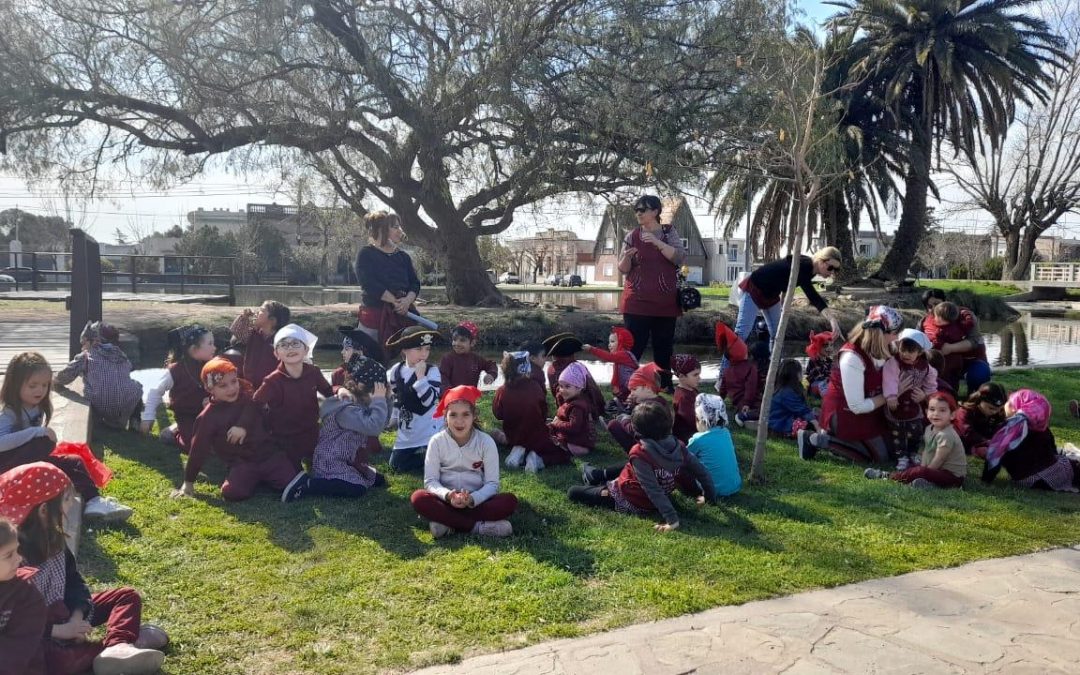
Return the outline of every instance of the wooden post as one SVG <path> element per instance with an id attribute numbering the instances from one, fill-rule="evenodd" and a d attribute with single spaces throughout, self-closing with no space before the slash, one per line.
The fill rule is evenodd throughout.
<path id="1" fill-rule="evenodd" d="M 87 297 L 85 290 L 87 286 L 85 258 L 86 238 L 85 233 L 78 229 L 71 229 L 72 243 L 71 276 L 69 308 L 69 358 L 72 358 L 81 351 L 79 337 L 87 319 Z"/>
<path id="2" fill-rule="evenodd" d="M 32 251 L 31 256 L 31 283 L 33 291 L 38 291 L 38 270 L 37 253 Z"/>
<path id="3" fill-rule="evenodd" d="M 137 294 L 136 273 L 136 259 L 134 255 L 130 255 L 129 260 L 130 289 L 132 294 Z"/>
<path id="4" fill-rule="evenodd" d="M 235 281 L 235 271 L 236 267 L 235 265 L 236 259 L 231 257 L 229 260 L 229 306 L 236 306 Z"/>
<path id="5" fill-rule="evenodd" d="M 185 293 L 185 281 L 186 267 L 185 263 L 186 259 L 182 256 L 180 259 L 180 293 L 183 294 Z"/>

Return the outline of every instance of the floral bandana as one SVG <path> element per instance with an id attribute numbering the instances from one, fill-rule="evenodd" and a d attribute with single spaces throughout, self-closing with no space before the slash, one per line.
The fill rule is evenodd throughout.
<path id="1" fill-rule="evenodd" d="M 986 455 L 986 466 L 991 469 L 997 466 L 1006 453 L 1016 448 L 1028 435 L 1029 429 L 1038 432 L 1047 430 L 1052 409 L 1050 404 L 1042 394 L 1029 389 L 1021 389 L 1011 395 L 1008 400 L 1008 405 L 1014 410 L 1014 414 L 1006 420 L 1005 425 L 998 430 L 991 439 Z"/>
<path id="2" fill-rule="evenodd" d="M 476 324 L 472 322 L 467 321 L 459 323 L 455 330 L 460 329 L 468 333 L 471 340 L 476 340 L 478 336 L 478 328 Z"/>
<path id="3" fill-rule="evenodd" d="M 862 324 L 862 328 L 877 328 L 887 333 L 894 333 L 900 330 L 903 324 L 903 319 L 901 314 L 894 308 L 884 305 L 871 306 L 866 318 Z"/>
<path id="4" fill-rule="evenodd" d="M 360 353 L 354 353 L 346 365 L 346 369 L 349 376 L 353 381 L 364 386 L 367 392 L 371 392 L 376 383 L 386 383 L 386 371 L 382 364 L 375 360 L 367 357 Z"/>
<path id="5" fill-rule="evenodd" d="M 696 370 L 700 369 L 700 363 L 698 359 L 692 355 L 686 354 L 677 354 L 671 357 L 671 369 L 677 376 L 684 376 Z"/>
<path id="6" fill-rule="evenodd" d="M 726 427 L 728 422 L 725 403 L 722 397 L 714 394 L 706 394 L 702 393 L 697 396 L 695 400 L 695 414 L 697 419 L 705 423 L 709 428 Z"/>

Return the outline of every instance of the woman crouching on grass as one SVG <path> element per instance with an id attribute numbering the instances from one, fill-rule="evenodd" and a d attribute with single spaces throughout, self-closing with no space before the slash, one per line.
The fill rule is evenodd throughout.
<path id="1" fill-rule="evenodd" d="M 514 532 L 508 518 L 516 508 L 519 501 L 513 494 L 499 492 L 499 458 L 496 444 L 491 437 L 476 427 L 476 402 L 482 397 L 480 390 L 472 386 L 457 386 L 446 392 L 435 411 L 435 418 L 445 417 L 446 427 L 432 437 L 427 446 L 424 468 L 424 489 L 413 492 L 411 502 L 416 512 L 430 521 L 430 531 L 436 539 L 455 531 L 495 537 L 508 537 Z"/>

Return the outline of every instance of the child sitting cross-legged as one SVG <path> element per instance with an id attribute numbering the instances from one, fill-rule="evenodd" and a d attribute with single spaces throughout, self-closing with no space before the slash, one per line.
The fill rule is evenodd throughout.
<path id="1" fill-rule="evenodd" d="M 294 474 L 301 469 L 304 461 L 310 461 L 319 435 L 319 395 L 329 397 L 334 395 L 333 389 L 319 368 L 309 362 L 318 338 L 307 330 L 295 324 L 288 324 L 274 334 L 274 352 L 279 361 L 275 370 L 265 377 L 253 396 L 255 402 L 266 407 L 272 442 L 287 453 L 294 466 Z M 339 390 L 338 397 L 352 398 L 347 390 Z"/>
<path id="2" fill-rule="evenodd" d="M 727 426 L 726 406 L 721 396 L 701 393 L 697 396 L 695 404 L 695 414 L 698 433 L 692 436 L 687 447 L 688 452 L 699 459 L 711 475 L 718 496 L 726 496 L 738 492 L 742 485 L 742 481 L 732 438 Z"/>
<path id="3" fill-rule="evenodd" d="M 676 487 L 690 496 L 696 497 L 698 504 L 715 502 L 716 490 L 710 473 L 696 456 L 692 455 L 671 433 L 673 419 L 670 408 L 660 401 L 646 401 L 636 405 L 632 414 L 632 423 L 639 440 L 630 450 L 628 461 L 623 465 L 602 469 L 585 464 L 581 472 L 586 485 L 569 487 L 568 497 L 571 501 L 613 509 L 619 512 L 643 515 L 659 512 L 664 522 L 655 526 L 656 531 L 665 532 L 678 528 L 680 524 L 679 516 L 669 497 Z"/>
<path id="4" fill-rule="evenodd" d="M 82 351 L 62 370 L 55 375 L 54 383 L 63 387 L 82 375 L 84 382 L 84 393 L 96 418 L 110 428 L 139 430 L 142 407 L 142 385 L 130 377 L 132 367 L 128 358 L 118 345 L 119 333 L 113 326 L 99 321 L 87 323 L 80 336 Z"/>
<path id="5" fill-rule="evenodd" d="M 207 457 L 217 455 L 228 467 L 228 474 L 221 486 L 222 497 L 230 502 L 250 499 L 261 482 L 278 491 L 283 490 L 298 473 L 285 452 L 271 442 L 266 431 L 262 406 L 253 400 L 250 383 L 240 379 L 235 364 L 223 357 L 214 357 L 203 367 L 200 376 L 209 397 L 208 403 L 195 421 L 193 438 L 182 485 L 171 493 L 173 497 L 194 496 L 194 483 Z"/>
<path id="6" fill-rule="evenodd" d="M 164 373 L 157 383 L 147 391 L 145 406 L 142 413 L 141 432 L 149 433 L 156 418 L 158 406 L 168 391 L 168 407 L 173 413 L 175 423 L 161 431 L 159 437 L 163 443 L 177 445 L 184 454 L 189 453 L 195 420 L 204 407 L 207 395 L 200 378 L 201 369 L 215 354 L 216 350 L 213 333 L 208 329 L 196 323 L 171 330 L 167 335 L 169 350 Z"/>
<path id="7" fill-rule="evenodd" d="M 582 363 L 572 362 L 560 372 L 558 383 L 559 387 L 559 395 L 556 399 L 560 404 L 555 417 L 548 425 L 553 441 L 572 456 L 582 456 L 589 453 L 596 445 L 595 409 L 588 400 L 587 386 L 589 379 L 587 370 Z M 542 460 L 537 468 L 543 468 Z"/>
<path id="8" fill-rule="evenodd" d="M 492 406 L 492 411 L 496 419 L 501 420 L 507 441 L 512 448 L 505 460 L 505 466 L 513 468 L 524 466 L 527 471 L 535 473 L 545 466 L 569 463 L 572 454 L 553 441 L 547 425 L 548 405 L 545 388 L 531 376 L 533 366 L 528 351 L 504 353 L 502 366 L 505 383 L 496 391 Z"/>
<path id="9" fill-rule="evenodd" d="M 387 423 L 389 416 L 385 370 L 381 363 L 358 354 L 353 354 L 348 365 L 348 375 L 342 386 L 352 394 L 352 400 L 328 399 L 323 403 L 320 412 L 322 422 L 310 473 L 299 473 L 282 492 L 282 502 L 289 502 L 307 496 L 330 496 L 361 497 L 371 488 L 386 485 L 386 480 L 369 463 L 369 439 L 378 435 Z"/>
<path id="10" fill-rule="evenodd" d="M 769 414 L 768 426 L 770 431 L 788 437 L 796 438 L 800 430 L 818 431 L 816 412 L 809 406 L 802 380 L 803 371 L 800 363 L 793 359 L 787 359 L 781 365 L 777 374 Z M 743 413 L 736 414 L 736 421 L 741 427 L 748 421 L 757 419 L 757 412 Z"/>
<path id="11" fill-rule="evenodd" d="M 435 415 L 442 389 L 441 374 L 438 368 L 430 363 L 432 345 L 440 337 L 438 332 L 416 326 L 411 326 L 401 330 L 389 339 L 386 344 L 388 351 L 399 350 L 402 360 L 390 368 L 388 375 L 394 396 L 394 410 L 392 414 L 396 422 L 397 431 L 389 463 L 395 471 L 403 472 L 419 470 L 424 466 L 426 449 L 431 438 L 443 428 L 443 418 Z"/>
<path id="12" fill-rule="evenodd" d="M 441 419 L 445 416 L 446 428 L 432 437 L 426 451 L 424 469 L 424 489 L 412 493 L 411 502 L 416 512 L 430 521 L 429 529 L 436 539 L 454 532 L 506 538 L 513 533 L 512 525 L 507 519 L 516 509 L 519 500 L 512 494 L 499 492 L 499 459 L 496 444 L 491 437 L 476 427 L 476 402 L 483 396 L 478 388 L 470 386 L 458 386 L 447 391 L 434 414 Z"/>
<path id="13" fill-rule="evenodd" d="M 142 601 L 138 592 L 131 588 L 118 588 L 92 594 L 77 567 L 75 558 L 67 545 L 64 533 L 64 514 L 72 483 L 62 471 L 48 463 L 37 462 L 17 467 L 0 476 L 0 514 L 18 526 L 19 549 L 24 565 L 36 569 L 29 579 L 40 593 L 47 609 L 42 642 L 49 675 L 76 675 L 92 669 L 95 675 L 138 675 L 158 672 L 165 659 L 161 650 L 168 642 L 168 636 L 158 627 L 141 623 Z M 107 626 L 103 642 L 90 639 L 92 628 L 103 625 Z M 7 667 L 9 656 L 5 650 L 0 669 Z"/>
<path id="14" fill-rule="evenodd" d="M 963 445 L 952 423 L 957 404 L 952 396 L 943 392 L 936 392 L 927 399 L 927 419 L 929 423 L 924 430 L 922 461 L 919 465 L 891 473 L 872 468 L 865 470 L 865 477 L 871 479 L 888 479 L 909 484 L 918 488 L 954 488 L 962 486 L 967 473 L 967 461 Z"/>

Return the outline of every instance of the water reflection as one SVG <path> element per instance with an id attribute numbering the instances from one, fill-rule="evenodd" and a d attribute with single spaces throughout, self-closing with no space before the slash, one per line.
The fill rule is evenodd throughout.
<path id="1" fill-rule="evenodd" d="M 563 291 L 521 291 L 502 289 L 503 293 L 520 301 L 530 303 L 540 303 L 553 305 L 574 307 L 579 310 L 610 312 L 618 311 L 621 290 L 577 292 Z M 727 296 L 720 297 L 706 296 L 702 297 L 702 307 L 707 309 L 718 310 L 727 305 Z"/>

